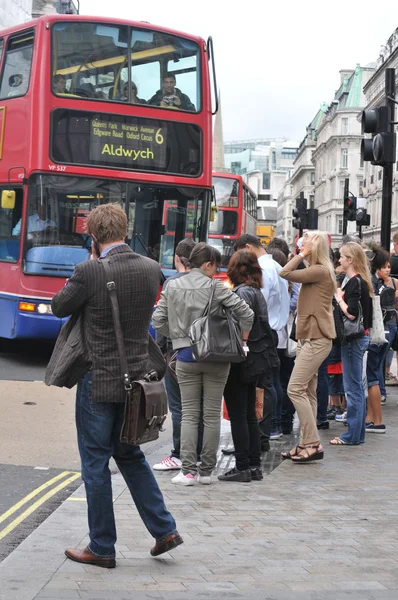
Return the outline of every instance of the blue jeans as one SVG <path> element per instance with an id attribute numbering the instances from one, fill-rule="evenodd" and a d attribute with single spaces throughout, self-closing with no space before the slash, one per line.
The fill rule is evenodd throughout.
<path id="1" fill-rule="evenodd" d="M 363 385 L 363 358 L 369 344 L 369 337 L 366 335 L 356 339 L 341 347 L 343 370 L 343 380 L 347 403 L 347 418 L 348 430 L 339 437 L 347 444 L 356 445 L 365 442 L 366 400 Z"/>
<path id="2" fill-rule="evenodd" d="M 317 421 L 320 423 L 326 422 L 328 420 L 327 415 L 327 410 L 329 399 L 328 372 L 327 367 L 328 369 L 329 355 L 319 368 L 318 373 L 317 396 Z"/>
<path id="3" fill-rule="evenodd" d="M 113 507 L 111 476 L 109 468 L 109 460 L 113 456 L 120 471 L 128 486 L 137 509 L 150 534 L 159 542 L 176 532 L 176 522 L 166 508 L 161 491 L 140 447 L 120 442 L 120 433 L 123 421 L 124 411 L 124 403 L 91 402 L 91 373 L 89 373 L 78 383 L 76 399 L 76 419 L 78 443 L 82 466 L 82 477 L 86 489 L 90 543 L 87 547 L 93 555 L 105 558 L 115 558 L 116 528 Z"/>
<path id="4" fill-rule="evenodd" d="M 397 334 L 397 324 L 395 319 L 385 324 L 385 334 L 388 341 L 384 355 L 379 370 L 379 383 L 381 395 L 385 397 L 387 396 L 385 382 L 385 369 L 387 360 L 387 356 L 389 352 L 391 344 L 393 343 Z"/>

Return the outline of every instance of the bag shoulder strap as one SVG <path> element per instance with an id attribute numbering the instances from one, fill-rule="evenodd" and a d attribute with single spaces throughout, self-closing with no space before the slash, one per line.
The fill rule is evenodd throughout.
<path id="1" fill-rule="evenodd" d="M 128 369 L 128 365 L 120 319 L 120 313 L 115 281 L 114 283 L 112 276 L 112 271 L 110 266 L 110 262 L 108 258 L 103 259 L 100 259 L 100 263 L 104 266 L 107 281 L 106 285 L 109 293 L 111 304 L 112 314 L 114 325 L 116 340 L 118 348 L 122 376 L 125 389 L 127 391 L 132 389 L 131 381 Z"/>
<path id="2" fill-rule="evenodd" d="M 211 307 L 214 295 L 216 284 L 217 286 L 217 282 L 214 280 L 212 280 L 211 284 L 211 288 L 209 300 L 203 312 L 202 317 L 204 317 L 210 314 Z"/>

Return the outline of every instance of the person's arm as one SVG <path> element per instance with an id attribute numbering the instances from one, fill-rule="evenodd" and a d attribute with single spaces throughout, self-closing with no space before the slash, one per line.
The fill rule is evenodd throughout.
<path id="1" fill-rule="evenodd" d="M 162 293 L 152 317 L 152 325 L 154 329 L 165 337 L 169 337 L 169 330 L 168 307 L 168 285 L 162 292 Z"/>
<path id="2" fill-rule="evenodd" d="M 20 219 L 15 226 L 12 231 L 12 235 L 15 236 L 19 236 L 21 232 L 21 223 L 22 219 Z"/>
<path id="3" fill-rule="evenodd" d="M 325 278 L 325 269 L 320 265 L 314 265 L 304 269 L 297 270 L 297 268 L 301 263 L 303 259 L 303 256 L 299 254 L 290 260 L 283 269 L 279 273 L 280 277 L 292 282 L 303 283 L 315 283 Z"/>
<path id="4" fill-rule="evenodd" d="M 290 308 L 290 312 L 295 312 L 297 308 L 298 296 L 299 296 L 300 284 L 296 282 L 292 282 L 291 285 Z"/>
<path id="5" fill-rule="evenodd" d="M 59 318 L 64 318 L 80 310 L 88 300 L 87 286 L 84 279 L 84 275 L 82 265 L 77 265 L 73 274 L 65 287 L 56 294 L 52 300 L 51 305 L 52 311 L 55 316 Z"/>
<path id="6" fill-rule="evenodd" d="M 268 307 L 269 300 L 269 296 L 272 285 L 272 280 L 269 273 L 266 269 L 262 268 L 262 272 L 263 286 L 261 290 Z"/>
<path id="7" fill-rule="evenodd" d="M 214 296 L 213 303 L 214 301 L 218 304 L 221 304 L 227 308 L 234 311 L 235 315 L 240 322 L 242 330 L 242 339 L 246 342 L 254 320 L 254 312 L 245 301 L 240 298 L 228 288 L 218 279 L 215 284 Z"/>
<path id="8" fill-rule="evenodd" d="M 357 281 L 357 285 L 356 285 L 350 281 L 347 284 L 344 291 L 340 287 L 335 294 L 335 298 L 340 308 L 346 317 L 351 320 L 355 320 L 359 314 L 359 304 L 361 297 L 361 284 Z"/>

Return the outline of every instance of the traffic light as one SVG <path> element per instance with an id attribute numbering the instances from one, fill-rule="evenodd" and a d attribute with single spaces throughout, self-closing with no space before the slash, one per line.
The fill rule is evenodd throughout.
<path id="1" fill-rule="evenodd" d="M 344 219 L 347 221 L 355 221 L 356 219 L 357 205 L 357 198 L 354 196 L 346 196 L 344 199 Z"/>
<path id="2" fill-rule="evenodd" d="M 361 154 L 363 161 L 369 161 L 375 165 L 385 166 L 387 164 L 391 164 L 395 162 L 395 134 L 391 129 L 389 110 L 388 106 L 383 106 L 376 108 L 362 111 L 362 134 L 367 133 L 372 135 L 372 139 L 363 139 L 361 145 Z"/>
<path id="3" fill-rule="evenodd" d="M 308 229 L 313 230 L 317 230 L 318 228 L 318 209 L 311 208 L 307 210 L 308 215 L 307 224 Z"/>
<path id="4" fill-rule="evenodd" d="M 292 212 L 293 218 L 292 223 L 293 227 L 301 231 L 308 228 L 308 216 L 307 203 L 307 199 L 300 195 L 296 200 L 296 208 Z"/>
<path id="5" fill-rule="evenodd" d="M 370 224 L 370 215 L 367 214 L 367 209 L 365 208 L 357 208 L 356 211 L 356 219 L 355 219 L 358 225 L 363 226 L 369 226 Z"/>

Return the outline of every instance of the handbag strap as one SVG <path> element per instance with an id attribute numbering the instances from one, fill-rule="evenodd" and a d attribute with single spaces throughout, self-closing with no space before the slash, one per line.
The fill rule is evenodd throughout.
<path id="1" fill-rule="evenodd" d="M 109 293 L 111 304 L 112 314 L 114 325 L 116 340 L 119 354 L 123 383 L 126 391 L 130 391 L 132 388 L 129 372 L 122 330 L 120 320 L 120 313 L 116 287 L 116 285 L 112 278 L 112 272 L 109 259 L 105 258 L 98 261 L 103 264 L 105 270 L 107 281 L 106 285 Z"/>
<path id="2" fill-rule="evenodd" d="M 208 302 L 203 312 L 202 317 L 203 317 L 207 316 L 210 312 L 211 306 L 213 300 L 215 288 L 217 284 L 218 283 L 214 280 L 212 280 L 211 284 L 211 288 L 210 297 Z"/>

